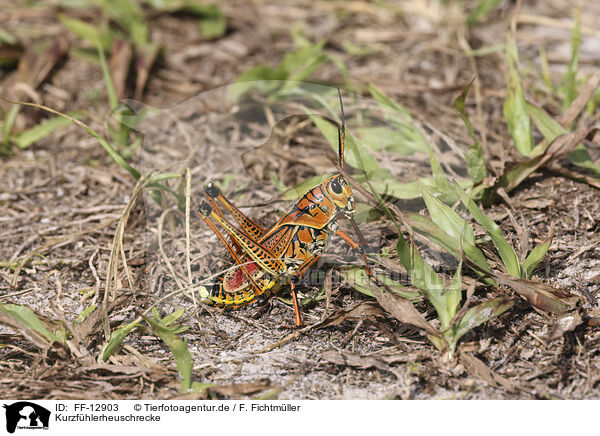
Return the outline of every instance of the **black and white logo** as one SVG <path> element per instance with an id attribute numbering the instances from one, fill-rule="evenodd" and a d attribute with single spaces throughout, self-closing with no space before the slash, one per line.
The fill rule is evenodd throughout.
<path id="1" fill-rule="evenodd" d="M 8 405 L 4 405 L 6 417 L 6 428 L 9 433 L 14 433 L 16 429 L 48 429 L 50 416 L 51 412 L 45 408 L 34 403 L 25 401 L 21 401 Z"/>

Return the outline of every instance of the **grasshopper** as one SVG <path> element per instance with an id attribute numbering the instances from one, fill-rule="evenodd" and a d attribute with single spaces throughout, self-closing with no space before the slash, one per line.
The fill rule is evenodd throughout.
<path id="1" fill-rule="evenodd" d="M 215 184 L 209 183 L 205 190 L 206 201 L 202 201 L 197 212 L 226 248 L 236 265 L 234 269 L 218 276 L 215 283 L 208 289 L 202 285 L 198 291 L 201 301 L 207 304 L 224 308 L 238 308 L 266 298 L 278 292 L 285 286 L 289 286 L 294 307 L 296 328 L 303 324 L 295 288 L 302 277 L 324 251 L 331 236 L 336 234 L 354 249 L 359 250 L 365 263 L 367 274 L 371 276 L 364 249 L 364 239 L 353 217 L 355 210 L 355 201 L 350 185 L 342 174 L 344 165 L 345 125 L 342 97 L 338 88 L 341 112 L 341 125 L 338 129 L 338 163 L 339 171 L 306 192 L 272 227 L 265 229 L 244 214 L 227 199 Z M 351 223 L 359 238 L 360 244 L 338 227 L 337 220 L 345 216 Z M 237 223 L 239 228 L 225 218 L 224 211 L 228 212 Z"/>

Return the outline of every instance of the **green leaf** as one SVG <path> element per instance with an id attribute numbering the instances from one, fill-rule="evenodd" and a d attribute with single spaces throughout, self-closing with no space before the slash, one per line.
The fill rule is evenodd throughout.
<path id="1" fill-rule="evenodd" d="M 530 121 L 517 67 L 518 61 L 517 46 L 511 34 L 507 36 L 506 53 L 509 69 L 509 78 L 507 94 L 503 109 L 505 118 L 517 149 L 523 156 L 529 156 L 533 148 L 533 139 L 531 130 Z"/>
<path id="2" fill-rule="evenodd" d="M 527 278 L 531 276 L 536 267 L 546 254 L 552 242 L 552 238 L 548 236 L 548 239 L 542 243 L 538 245 L 531 251 L 522 264 L 522 268 Z"/>
<path id="3" fill-rule="evenodd" d="M 60 128 L 70 124 L 70 120 L 60 117 L 54 117 L 30 129 L 20 133 L 14 136 L 13 141 L 18 148 L 22 149 L 26 149 L 32 144 L 51 134 L 51 133 Z"/>
<path id="4" fill-rule="evenodd" d="M 112 39 L 107 28 L 100 26 L 95 26 L 85 22 L 68 16 L 63 14 L 58 14 L 57 17 L 65 27 L 77 36 L 92 44 L 95 48 L 99 42 L 102 48 L 106 52 L 110 51 L 112 44 Z"/>
<path id="5" fill-rule="evenodd" d="M 550 143 L 560 135 L 568 133 L 568 130 L 563 127 L 541 108 L 531 103 L 527 103 L 527 109 L 530 116 L 535 125 L 548 143 Z"/>
<path id="6" fill-rule="evenodd" d="M 440 278 L 431 267 L 430 265 L 425 262 L 414 245 L 409 247 L 401 234 L 398 234 L 397 251 L 400 259 L 411 278 L 412 285 L 422 290 L 427 298 L 434 307 L 443 325 L 449 324 L 451 318 L 446 309 L 446 299 L 443 295 L 444 288 L 443 283 Z"/>
<path id="7" fill-rule="evenodd" d="M 12 129 L 17 116 L 20 110 L 21 106 L 22 105 L 14 104 L 7 113 L 4 117 L 2 126 L 3 140 L 3 144 L 8 146 L 10 143 Z"/>
<path id="8" fill-rule="evenodd" d="M 149 42 L 148 29 L 142 8 L 136 1 L 108 0 L 96 0 L 106 15 L 116 22 L 123 28 L 127 30 L 127 33 L 136 46 L 143 46 Z"/>
<path id="9" fill-rule="evenodd" d="M 600 165 L 596 164 L 592 159 L 588 151 L 583 144 L 579 144 L 572 152 L 567 155 L 567 159 L 579 167 L 584 168 L 594 173 L 598 177 L 600 177 Z"/>
<path id="10" fill-rule="evenodd" d="M 225 34 L 227 27 L 227 21 L 226 17 L 216 5 L 206 5 L 208 9 L 205 9 L 203 15 L 205 16 L 200 20 L 199 27 L 200 25 L 200 30 L 204 38 L 217 38 Z"/>
<path id="11" fill-rule="evenodd" d="M 139 325 L 139 321 L 135 321 L 130 323 L 123 325 L 112 331 L 103 352 L 102 357 L 103 361 L 107 361 L 117 350 L 119 348 L 123 341 L 132 330 Z"/>
<path id="12" fill-rule="evenodd" d="M 173 312 L 162 319 L 162 323 L 166 326 L 168 326 L 174 322 L 182 316 L 185 311 L 185 309 L 181 309 Z"/>
<path id="13" fill-rule="evenodd" d="M 458 193 L 462 202 L 473 217 L 484 228 L 491 238 L 495 246 L 499 253 L 503 263 L 508 273 L 516 277 L 521 277 L 521 267 L 517 255 L 513 249 L 504 238 L 498 225 L 492 220 L 484 214 L 481 210 L 467 194 L 465 190 L 457 184 L 455 184 Z"/>
<path id="14" fill-rule="evenodd" d="M 308 65 L 324 56 L 323 48 L 325 41 L 318 42 L 319 43 L 303 47 L 295 51 L 291 52 L 285 54 L 283 59 L 280 64 L 279 68 L 284 71 L 289 75 L 294 73 L 303 71 Z M 302 77 L 303 73 L 299 76 Z"/>
<path id="15" fill-rule="evenodd" d="M 374 85 L 369 83 L 368 88 L 371 95 L 376 101 L 382 105 L 387 106 L 395 110 L 395 111 L 404 113 L 408 114 L 408 112 L 391 98 L 387 96 L 384 92 Z"/>
<path id="16" fill-rule="evenodd" d="M 300 48 L 307 47 L 313 44 L 308 38 L 304 35 L 302 22 L 298 21 L 292 25 L 292 27 L 290 31 L 290 35 L 295 45 Z"/>
<path id="17" fill-rule="evenodd" d="M 490 46 L 485 46 L 478 49 L 470 50 L 465 51 L 465 55 L 471 57 L 486 56 L 490 54 L 497 53 L 505 50 L 506 46 L 504 42 L 499 44 L 495 44 Z"/>
<path id="18" fill-rule="evenodd" d="M 485 257 L 479 248 L 465 241 L 450 235 L 432 222 L 429 218 L 419 214 L 413 213 L 405 213 L 404 223 L 409 226 L 415 231 L 423 235 L 446 251 L 460 261 L 465 256 L 484 271 L 490 271 L 490 268 Z"/>
<path id="19" fill-rule="evenodd" d="M 350 268 L 348 269 L 344 269 L 342 273 L 345 279 L 354 289 L 363 294 L 375 298 L 375 296 L 370 288 L 369 284 L 370 280 L 364 269 L 365 268 Z M 378 276 L 378 280 L 387 285 L 390 290 L 396 294 L 413 301 L 417 300 L 421 297 L 419 292 L 413 291 L 407 291 L 405 287 L 388 277 L 382 276 Z M 376 286 L 378 285 L 372 284 L 370 286 Z"/>
<path id="20" fill-rule="evenodd" d="M 16 37 L 4 29 L 0 27 L 0 44 L 17 45 L 18 41 Z"/>
<path id="21" fill-rule="evenodd" d="M 90 314 L 96 310 L 97 306 L 96 304 L 92 304 L 82 311 L 78 316 L 75 322 L 75 324 L 79 324 L 83 322 Z"/>
<path id="22" fill-rule="evenodd" d="M 0 304 L 0 311 L 10 317 L 10 321 L 3 321 L 1 316 L 0 320 L 20 330 L 29 335 L 34 339 L 41 342 L 49 344 L 56 342 L 64 344 L 66 337 L 66 331 L 53 333 L 48 328 L 32 310 L 25 306 L 14 304 Z"/>
<path id="23" fill-rule="evenodd" d="M 293 89 L 298 87 L 299 83 L 304 81 L 322 66 L 328 59 L 326 55 L 322 51 L 322 47 L 320 45 L 300 49 L 296 52 L 286 54 L 280 66 L 287 74 L 287 79 L 281 88 L 281 92 L 288 92 Z"/>
<path id="24" fill-rule="evenodd" d="M 423 197 L 430 215 L 434 223 L 438 225 L 442 229 L 449 235 L 459 240 L 465 240 L 469 245 L 474 245 L 474 235 L 472 227 L 451 208 L 439 200 L 427 189 L 423 186 L 419 185 Z"/>
<path id="25" fill-rule="evenodd" d="M 188 391 L 192 385 L 192 381 L 193 359 L 188 349 L 187 344 L 174 333 L 171 329 L 158 319 L 146 318 L 145 319 L 152 327 L 155 334 L 169 347 L 175 358 L 176 364 L 181 381 L 181 388 L 182 392 Z"/>
<path id="26" fill-rule="evenodd" d="M 412 141 L 407 138 L 396 130 L 381 126 L 375 126 L 373 127 L 361 127 L 357 129 L 357 135 L 371 150 L 379 150 L 384 149 L 400 155 L 411 155 L 417 152 L 421 152 L 425 151 L 420 142 Z"/>
<path id="27" fill-rule="evenodd" d="M 503 296 L 504 297 L 498 297 L 480 304 L 479 305 L 469 309 L 465 314 L 458 322 L 454 328 L 454 332 L 453 336 L 455 341 L 457 341 L 470 330 L 505 312 L 513 306 L 513 303 L 508 298 Z"/>
<path id="28" fill-rule="evenodd" d="M 280 196 L 282 199 L 289 200 L 296 200 L 310 189 L 315 186 L 321 183 L 328 175 L 317 175 L 306 180 L 290 188 L 286 188 L 282 185 L 281 187 L 284 188 Z"/>

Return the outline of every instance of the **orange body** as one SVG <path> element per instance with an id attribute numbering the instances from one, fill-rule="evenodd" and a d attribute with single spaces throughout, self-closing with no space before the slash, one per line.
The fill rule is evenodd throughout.
<path id="1" fill-rule="evenodd" d="M 240 256 L 241 263 L 245 264 L 246 272 L 240 267 L 219 276 L 209 292 L 207 302 L 220 307 L 240 307 L 269 296 L 280 290 L 283 285 L 289 284 L 291 277 L 297 274 L 303 274 L 324 250 L 331 234 L 337 231 L 337 218 L 341 215 L 352 217 L 354 210 L 354 199 L 349 185 L 340 173 L 330 177 L 301 196 L 297 203 L 286 212 L 277 223 L 258 237 L 256 242 L 281 262 L 277 269 L 270 270 L 274 265 L 264 256 L 251 250 Z M 232 225 L 223 226 L 235 242 L 236 238 Z M 252 279 L 258 284 L 262 292 L 257 292 L 252 285 Z M 244 221 L 232 214 L 240 224 L 244 230 Z M 250 237 L 249 232 L 244 231 L 246 237 Z"/>

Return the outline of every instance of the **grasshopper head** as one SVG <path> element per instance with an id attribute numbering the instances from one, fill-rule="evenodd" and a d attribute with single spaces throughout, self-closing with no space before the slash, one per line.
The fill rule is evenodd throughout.
<path id="1" fill-rule="evenodd" d="M 340 173 L 329 178 L 325 183 L 325 188 L 333 201 L 337 208 L 350 218 L 353 216 L 355 208 L 353 195 L 349 184 Z"/>

